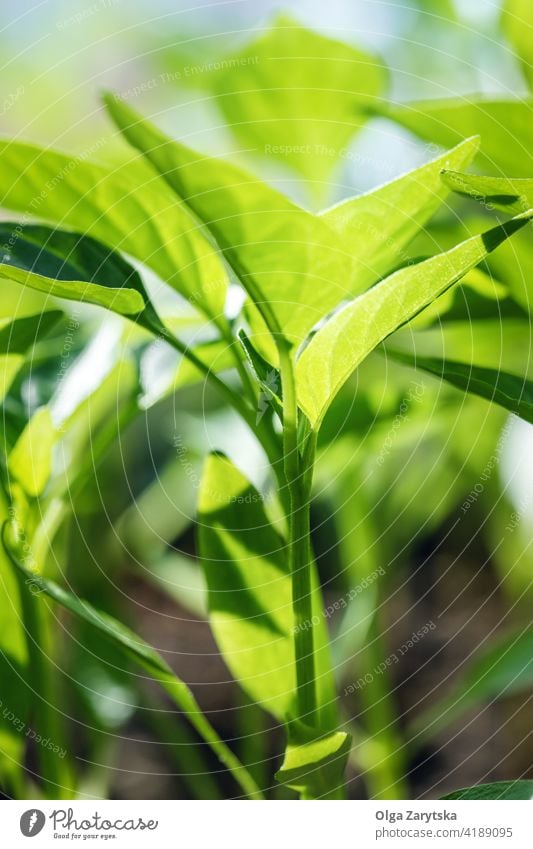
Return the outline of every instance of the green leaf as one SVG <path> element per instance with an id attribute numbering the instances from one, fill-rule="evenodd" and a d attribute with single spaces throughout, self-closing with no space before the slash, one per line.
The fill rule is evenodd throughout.
<path id="1" fill-rule="evenodd" d="M 533 781 L 523 780 L 518 780 L 514 781 L 505 781 L 479 785 L 469 788 L 462 789 L 442 797 L 445 800 L 470 800 L 474 801 L 487 800 L 531 800 L 533 797 Z"/>
<path id="2" fill-rule="evenodd" d="M 162 657 L 136 634 L 113 617 L 94 607 L 85 600 L 64 589 L 54 582 L 33 573 L 22 565 L 6 539 L 7 524 L 4 524 L 2 535 L 4 546 L 13 564 L 25 578 L 27 589 L 37 595 L 44 594 L 96 629 L 124 652 L 127 657 L 135 661 L 155 680 L 160 684 L 180 710 L 184 713 L 203 740 L 208 744 L 219 759 L 229 770 L 244 792 L 252 798 L 260 798 L 261 794 L 247 771 L 218 735 L 202 712 L 192 693 L 186 684 L 179 679 Z"/>
<path id="3" fill-rule="evenodd" d="M 71 300 L 82 301 L 102 306 L 123 315 L 140 316 L 149 306 L 149 300 L 138 273 L 119 255 L 92 238 L 83 235 L 36 225 L 22 225 L 14 223 L 5 223 L 0 226 L 0 238 L 4 243 L 4 253 L 0 255 L 0 276 L 45 293 Z"/>
<path id="4" fill-rule="evenodd" d="M 233 675 L 253 701 L 260 704 L 280 721 L 286 721 L 293 715 L 295 699 L 293 620 L 291 598 L 291 585 L 284 540 L 270 522 L 266 512 L 263 497 L 228 459 L 219 454 L 213 454 L 206 461 L 199 497 L 199 547 L 207 584 L 211 627 L 220 650 Z M 335 728 L 336 715 L 334 686 L 332 678 L 327 637 L 319 592 L 315 588 L 312 607 L 319 623 L 313 626 L 316 649 L 319 717 L 322 728 Z"/>
<path id="5" fill-rule="evenodd" d="M 109 94 L 104 100 L 110 115 L 127 140 L 142 153 L 212 233 L 225 257 L 265 318 L 269 328 L 297 345 L 318 320 L 345 297 L 353 271 L 350 257 L 340 250 L 336 236 L 323 221 L 302 209 L 258 178 L 227 162 L 200 154 L 169 138 L 128 106 Z"/>
<path id="6" fill-rule="evenodd" d="M 533 123 L 531 119 L 533 100 L 495 100 L 469 97 L 465 98 L 441 99 L 408 102 L 404 104 L 384 103 L 372 105 L 371 109 L 376 114 L 389 118 L 425 140 L 446 147 L 450 147 L 475 134 L 479 134 L 481 141 L 479 158 L 483 168 L 500 177 L 502 173 L 524 177 L 533 177 Z"/>
<path id="7" fill-rule="evenodd" d="M 417 369 L 421 369 L 447 382 L 464 391 L 477 395 L 501 406 L 533 424 L 533 381 L 529 381 L 525 378 L 494 369 L 483 369 L 467 363 L 458 362 L 453 360 L 412 356 L 386 347 L 386 352 L 395 359 Z"/>
<path id="8" fill-rule="evenodd" d="M 14 320 L 6 319 L 0 322 L 0 355 L 25 354 L 29 348 L 36 344 L 49 333 L 64 314 L 58 310 L 50 310 L 34 315 L 25 316 Z"/>
<path id="9" fill-rule="evenodd" d="M 341 309 L 314 335 L 296 363 L 296 374 L 299 403 L 314 428 L 318 427 L 329 405 L 344 382 L 354 370 L 375 347 L 400 326 L 412 318 L 460 279 L 465 273 L 478 264 L 503 241 L 526 224 L 530 218 L 529 214 L 512 219 L 502 225 L 465 241 L 449 251 L 417 264 L 401 269 Z"/>
<path id="10" fill-rule="evenodd" d="M 35 315 L 27 316 L 12 320 L 6 319 L 0 322 L 0 401 L 5 397 L 16 375 L 24 363 L 24 355 L 36 344 L 49 333 L 52 328 L 59 320 L 63 314 L 55 309 Z"/>
<path id="11" fill-rule="evenodd" d="M 442 179 L 451 190 L 479 201 L 487 208 L 495 207 L 506 212 L 515 214 L 524 212 L 533 206 L 533 179 L 518 179 L 473 175 L 444 169 L 442 175 Z"/>
<path id="12" fill-rule="evenodd" d="M 221 58 L 217 64 L 219 68 L 203 79 L 216 96 L 217 103 L 242 148 L 284 162 L 312 182 L 316 195 L 323 195 L 332 171 L 346 154 L 349 142 L 367 118 L 360 106 L 361 99 L 380 95 L 385 87 L 388 74 L 378 57 L 307 29 L 290 16 L 283 14 L 277 16 L 268 29 L 262 31 L 241 50 Z"/>
<path id="13" fill-rule="evenodd" d="M 288 726 L 289 738 L 283 763 L 275 778 L 298 792 L 302 799 L 335 799 L 343 798 L 344 774 L 352 740 L 348 734 L 338 731 L 324 734 L 299 722 L 295 721 Z"/>
<path id="14" fill-rule="evenodd" d="M 523 73 L 527 80 L 530 88 L 533 88 L 533 8 L 529 0 L 505 0 L 502 10 L 502 27 L 505 34 L 515 49 L 521 61 Z"/>
<path id="15" fill-rule="evenodd" d="M 406 215 L 421 223 L 432 213 L 446 192 L 438 174 L 445 163 L 469 161 L 475 150 L 475 141 L 471 140 L 427 168 L 423 173 L 414 172 L 362 201 L 360 211 L 347 204 L 318 216 L 308 213 L 259 179 L 224 161 L 199 154 L 170 139 L 129 107 L 110 95 L 106 97 L 108 112 L 128 141 L 143 153 L 210 231 L 259 310 L 269 330 L 296 345 L 302 342 L 309 331 L 345 299 L 358 293 L 381 276 L 381 271 L 397 258 L 397 250 L 417 232 L 406 220 L 399 226 L 383 222 L 397 202 L 410 205 Z M 368 252 L 361 261 L 352 245 L 354 231 L 365 233 L 370 209 L 378 228 Z M 394 246 L 386 247 L 383 260 L 377 260 L 375 253 L 383 251 L 384 234 L 389 228 Z M 430 181 L 428 193 L 419 188 L 422 179 Z"/>
<path id="16" fill-rule="evenodd" d="M 444 154 L 384 185 L 360 196 L 346 200 L 323 212 L 321 216 L 341 237 L 358 263 L 356 288 L 351 288 L 352 294 L 358 294 L 396 267 L 409 261 L 412 257 L 405 251 L 408 245 L 443 202 L 448 194 L 448 188 L 442 184 L 441 174 L 443 169 L 458 168 L 454 163 L 469 163 L 479 148 L 478 136 L 466 140 Z"/>
<path id="17" fill-rule="evenodd" d="M 518 634 L 507 635 L 494 641 L 489 648 L 475 653 L 472 660 L 467 662 L 450 690 L 445 697 L 434 702 L 430 708 L 419 714 L 409 726 L 409 732 L 413 736 L 412 745 L 418 746 L 423 744 L 454 722 L 467 711 L 478 706 L 489 703 L 495 699 L 513 695 L 518 692 L 527 691 L 533 689 L 533 631 L 527 630 Z"/>
<path id="18" fill-rule="evenodd" d="M 49 149 L 8 140 L 0 142 L 0 183 L 3 187 L 2 207 L 82 232 L 97 239 L 106 245 L 138 259 L 154 271 L 167 283 L 212 317 L 219 316 L 223 309 L 227 285 L 227 275 L 222 263 L 204 236 L 194 224 L 189 213 L 162 181 L 154 176 L 142 163 L 128 162 L 108 169 L 84 157 L 71 156 Z M 11 245 L 9 239 L 3 251 Z"/>
<path id="19" fill-rule="evenodd" d="M 50 478 L 52 469 L 52 451 L 57 435 L 49 408 L 44 406 L 34 414 L 22 432 L 8 458 L 8 466 L 9 472 L 20 484 L 29 496 L 36 497 L 42 494 Z"/>

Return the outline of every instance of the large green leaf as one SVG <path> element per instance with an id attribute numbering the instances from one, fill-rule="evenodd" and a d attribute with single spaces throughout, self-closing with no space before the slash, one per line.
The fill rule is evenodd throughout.
<path id="1" fill-rule="evenodd" d="M 445 800 L 464 800 L 468 801 L 495 800 L 529 800 L 533 799 L 533 781 L 523 780 L 518 780 L 514 781 L 507 781 L 497 782 L 490 784 L 483 784 L 472 787 L 459 790 L 442 797 Z"/>
<path id="2" fill-rule="evenodd" d="M 443 181 L 454 191 L 482 202 L 485 207 L 494 207 L 510 213 L 516 214 L 530 209 L 533 205 L 533 179 L 481 176 L 462 173 L 444 169 L 442 175 Z"/>
<path id="3" fill-rule="evenodd" d="M 533 687 L 533 631 L 527 630 L 518 635 L 514 634 L 499 638 L 487 649 L 476 652 L 472 660 L 466 663 L 452 687 L 443 699 L 435 701 L 431 706 L 416 717 L 408 728 L 413 737 L 412 743 L 417 746 L 423 744 L 459 718 L 468 710 L 490 702 L 495 699 L 511 695 L 525 690 L 530 691 Z"/>
<path id="4" fill-rule="evenodd" d="M 472 393 L 499 405 L 533 424 L 533 382 L 517 375 L 494 369 L 481 368 L 474 365 L 453 360 L 413 356 L 386 347 L 387 354 L 397 360 L 413 367 L 427 372 L 443 380 L 466 392 Z"/>
<path id="5" fill-rule="evenodd" d="M 87 236 L 37 225 L 22 225 L 14 223 L 3 223 L 0 227 L 0 239 L 9 248 L 5 249 L 0 262 L 0 276 L 45 293 L 72 300 L 82 301 L 103 306 L 120 314 L 139 317 L 142 322 L 142 314 L 152 313 L 149 300 L 139 275 L 121 256 L 94 239 Z"/>
<path id="6" fill-rule="evenodd" d="M 116 619 L 92 606 L 89 602 L 64 589 L 56 583 L 34 573 L 23 566 L 17 558 L 16 553 L 12 551 L 6 537 L 6 524 L 2 531 L 4 546 L 14 566 L 25 577 L 26 592 L 32 592 L 42 598 L 47 596 L 96 629 L 142 668 L 161 685 L 180 710 L 184 713 L 202 738 L 209 745 L 220 760 L 230 771 L 245 793 L 253 798 L 259 798 L 260 794 L 255 783 L 247 771 L 218 735 L 202 712 L 192 693 L 186 684 L 179 679 L 162 657 L 136 634 Z"/>
<path id="7" fill-rule="evenodd" d="M 314 428 L 319 425 L 329 405 L 344 382 L 365 357 L 385 338 L 431 303 L 507 238 L 531 220 L 529 213 L 510 220 L 505 224 L 463 242 L 451 250 L 422 262 L 401 269 L 341 309 L 314 335 L 296 363 L 296 373 L 299 403 Z"/>
<path id="8" fill-rule="evenodd" d="M 533 7 L 530 0 L 504 0 L 502 11 L 502 27 L 509 40 L 515 49 L 521 61 L 523 71 L 530 88 L 533 88 Z"/>
<path id="9" fill-rule="evenodd" d="M 447 191 L 439 178 L 441 168 L 454 162 L 469 162 L 475 151 L 476 143 L 473 139 L 438 160 L 358 200 L 341 205 L 320 216 L 315 216 L 294 204 L 288 198 L 259 179 L 224 161 L 199 154 L 170 139 L 120 101 L 108 95 L 106 102 L 110 114 L 129 142 L 143 153 L 213 234 L 225 256 L 265 318 L 270 330 L 276 329 L 294 344 L 300 343 L 312 327 L 345 299 L 359 293 L 398 261 L 398 253 L 441 202 Z M 396 224 L 398 204 L 405 206 L 405 214 Z M 363 242 L 367 244 L 362 257 L 357 254 Z M 366 234 L 373 228 L 371 239 Z"/>
<path id="10" fill-rule="evenodd" d="M 221 58 L 215 71 L 201 76 L 215 94 L 219 107 L 243 149 L 280 160 L 295 169 L 314 184 L 315 194 L 323 196 L 328 187 L 327 181 L 332 171 L 346 155 L 350 140 L 367 118 L 360 108 L 361 99 L 383 93 L 387 76 L 384 66 L 376 56 L 309 30 L 284 13 L 276 17 L 271 26 L 257 35 L 241 50 Z"/>
<path id="11" fill-rule="evenodd" d="M 474 134 L 479 134 L 481 138 L 480 157 L 481 165 L 500 177 L 503 173 L 510 176 L 533 177 L 533 100 L 493 100 L 470 96 L 463 99 L 456 98 L 415 101 L 403 104 L 379 104 L 371 106 L 375 113 L 387 117 L 403 126 L 426 141 L 449 147 Z"/>
<path id="12" fill-rule="evenodd" d="M 211 626 L 219 647 L 228 666 L 247 694 L 281 721 L 286 721 L 294 715 L 295 683 L 291 583 L 284 540 L 269 521 L 261 495 L 229 460 L 220 454 L 213 454 L 206 461 L 199 498 L 199 546 L 207 582 Z M 313 626 L 316 648 L 319 718 L 321 726 L 327 729 L 335 728 L 335 695 L 324 619 L 319 591 L 315 588 L 313 600 L 313 615 L 318 623 Z"/>
<path id="13" fill-rule="evenodd" d="M 169 184 L 213 234 L 221 250 L 262 312 L 273 316 L 285 337 L 295 343 L 301 342 L 307 331 L 346 295 L 354 270 L 352 261 L 339 246 L 336 236 L 325 223 L 292 202 L 285 196 L 256 177 L 225 161 L 200 154 L 170 139 L 128 106 L 109 95 L 106 102 L 109 113 L 127 140 L 143 153 Z"/>
<path id="14" fill-rule="evenodd" d="M 2 207 L 28 215 L 93 236 L 108 246 L 127 253 L 150 267 L 166 282 L 212 316 L 218 316 L 223 308 L 227 284 L 227 275 L 219 259 L 184 207 L 162 181 L 139 164 L 130 162 L 108 169 L 84 157 L 75 157 L 37 146 L 11 141 L 0 141 L 0 180 L 4 193 L 0 200 Z"/>

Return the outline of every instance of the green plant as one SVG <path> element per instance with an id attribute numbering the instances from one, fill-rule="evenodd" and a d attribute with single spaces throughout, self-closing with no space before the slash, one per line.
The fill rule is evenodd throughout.
<path id="1" fill-rule="evenodd" d="M 41 339 L 52 341 L 62 314 L 47 309 L 8 322 L 0 331 L 5 396 L 14 386 L 4 439 L 2 471 L 5 556 L 1 564 L 3 603 L 9 621 L 0 638 L 3 676 L 18 700 L 12 713 L 26 725 L 30 714 L 28 691 L 16 682 L 32 683 L 39 695 L 42 735 L 62 745 L 63 733 L 52 706 L 54 685 L 54 601 L 156 680 L 232 775 L 242 795 L 259 799 L 262 789 L 203 714 L 190 691 L 159 654 L 115 618 L 62 587 L 61 533 L 72 507 L 120 431 L 163 396 L 202 379 L 242 418 L 268 459 L 268 476 L 256 487 L 232 460 L 216 451 L 205 462 L 198 497 L 198 545 L 204 571 L 211 628 L 228 667 L 249 701 L 265 710 L 286 728 L 286 748 L 276 779 L 304 798 L 342 798 L 349 754 L 368 768 L 374 796 L 404 795 L 401 740 L 387 679 L 379 676 L 362 692 L 369 714 L 367 731 L 345 720 L 337 705 L 335 668 L 346 668 L 355 639 L 363 646 L 365 667 L 376 666 L 386 655 L 377 626 L 377 596 L 366 614 L 353 610 L 333 661 L 312 542 L 310 513 L 314 478 L 328 446 L 332 451 L 325 474 L 338 464 L 335 496 L 346 565 L 358 580 L 378 571 L 387 554 L 372 542 L 380 537 L 368 517 L 373 491 L 351 480 L 358 464 L 347 464 L 358 423 L 331 439 L 328 422 L 352 404 L 354 372 L 370 387 L 383 361 L 413 367 L 533 422 L 533 386 L 519 362 L 506 369 L 463 357 L 422 353 L 433 322 L 449 323 L 457 288 L 481 313 L 500 301 L 526 323 L 527 303 L 505 279 L 496 286 L 484 269 L 490 254 L 531 223 L 531 181 L 463 174 L 478 150 L 478 121 L 454 105 L 444 124 L 441 113 L 408 110 L 366 100 L 380 92 L 380 73 L 357 108 L 361 121 L 372 109 L 412 128 L 426 139 L 457 145 L 420 167 L 374 190 L 313 215 L 264 181 L 224 159 L 208 157 L 170 139 L 114 95 L 105 96 L 105 107 L 121 134 L 139 155 L 114 169 L 17 142 L 2 143 L 0 169 L 7 190 L 3 206 L 23 214 L 22 222 L 3 222 L 1 277 L 45 295 L 98 306 L 133 322 L 135 332 L 104 381 L 61 419 L 52 400 L 29 415 L 20 408 L 16 378 L 25 361 L 39 364 Z M 530 634 L 507 640 L 475 664 L 448 700 L 406 730 L 414 741 L 479 698 L 512 684 L 527 687 L 531 679 L 519 664 L 530 647 Z M 464 238 L 449 228 L 447 248 L 422 259 L 409 254 L 411 244 L 430 230 L 432 217 L 453 191 L 513 214 L 508 220 Z M 215 336 L 192 346 L 186 342 L 187 318 L 180 328 L 161 316 L 142 278 L 146 266 L 194 307 L 193 328 L 207 322 Z M 138 362 L 151 338 L 179 352 L 182 362 L 158 395 L 146 392 Z M 2 779 L 10 791 L 25 796 L 21 733 L 5 716 L 0 732 L 3 754 Z M 43 792 L 51 797 L 76 793 L 72 765 L 41 747 L 39 753 Z M 241 287 L 243 305 L 236 316 L 224 311 L 229 283 Z M 391 422 L 386 415 L 371 428 L 379 445 Z M 50 344 L 41 366 L 57 361 L 57 345 Z M 56 226 L 28 224 L 26 211 Z M 54 451 L 65 459 L 59 471 L 51 458 Z M 108 417 L 115 402 L 119 415 Z"/>

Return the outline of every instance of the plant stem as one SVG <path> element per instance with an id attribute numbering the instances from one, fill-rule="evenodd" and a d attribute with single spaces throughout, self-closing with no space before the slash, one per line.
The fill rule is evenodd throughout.
<path id="1" fill-rule="evenodd" d="M 21 574 L 17 572 L 20 588 L 22 615 L 25 629 L 29 660 L 28 677 L 28 684 L 37 700 L 37 708 L 33 720 L 38 723 L 40 737 L 44 740 L 49 739 L 54 746 L 61 746 L 63 739 L 62 730 L 57 710 L 54 704 L 57 698 L 50 672 L 50 653 L 52 649 L 46 636 L 50 630 L 47 624 L 47 612 L 39 606 L 31 590 L 23 585 L 24 580 Z M 72 797 L 72 775 L 67 761 L 45 747 L 38 745 L 37 750 L 43 784 L 47 798 L 67 799 Z"/>
<path id="2" fill-rule="evenodd" d="M 283 449 L 286 484 L 289 495 L 289 513 L 288 517 L 289 535 L 288 543 L 290 571 L 291 575 L 298 718 L 310 725 L 314 724 L 316 711 L 316 692 L 312 602 L 310 528 L 310 499 L 314 453 L 314 441 L 311 436 L 306 444 L 305 459 L 300 456 L 298 437 L 298 413 L 294 377 L 289 349 L 282 342 L 279 346 L 281 375 L 283 388 Z"/>

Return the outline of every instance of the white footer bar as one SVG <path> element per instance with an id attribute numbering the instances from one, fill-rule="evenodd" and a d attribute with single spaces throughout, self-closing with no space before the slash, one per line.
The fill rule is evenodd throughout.
<path id="1" fill-rule="evenodd" d="M 23 846 L 35 848 L 76 844 L 81 845 L 129 847 L 216 847 L 222 849 L 272 849 L 303 846 L 307 849 L 365 849 L 369 847 L 422 849 L 452 846 L 469 848 L 514 847 L 525 849 L 533 847 L 533 801 L 387 802 L 359 801 L 333 802 L 159 801 L 85 801 L 70 802 L 8 801 L 0 803 L 0 846 L 8 848 Z"/>

